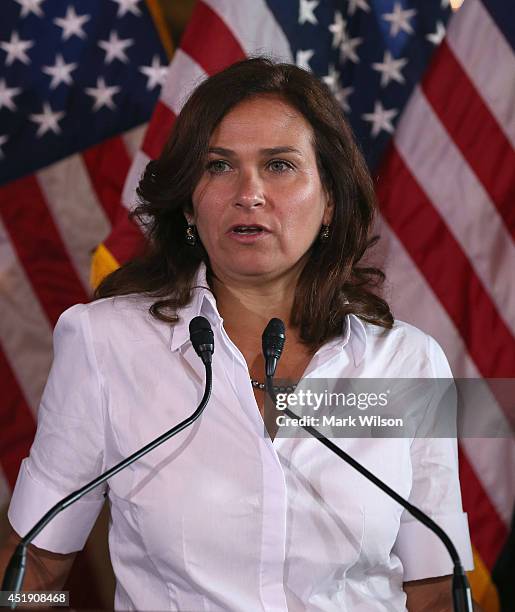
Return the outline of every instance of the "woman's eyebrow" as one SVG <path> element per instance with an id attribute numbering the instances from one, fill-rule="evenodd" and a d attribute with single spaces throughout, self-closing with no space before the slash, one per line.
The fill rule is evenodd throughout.
<path id="1" fill-rule="evenodd" d="M 275 155 L 283 153 L 293 153 L 298 155 L 302 157 L 303 155 L 301 151 L 293 147 L 289 146 L 279 146 L 276 147 L 260 149 L 259 153 L 263 155 Z M 229 157 L 234 157 L 237 155 L 235 151 L 222 147 L 208 147 L 208 153 L 212 153 Z"/>
<path id="2" fill-rule="evenodd" d="M 275 155 L 283 153 L 293 153 L 298 155 L 303 156 L 302 152 L 294 147 L 288 146 L 281 146 L 277 147 L 261 149 L 260 152 L 266 155 Z"/>

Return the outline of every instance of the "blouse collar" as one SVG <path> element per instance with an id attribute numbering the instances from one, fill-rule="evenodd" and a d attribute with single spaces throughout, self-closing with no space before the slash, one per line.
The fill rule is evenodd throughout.
<path id="1" fill-rule="evenodd" d="M 194 316 L 204 315 L 214 328 L 221 327 L 223 320 L 218 311 L 215 298 L 208 284 L 205 263 L 201 262 L 195 277 L 193 297 L 190 303 L 181 309 L 178 322 L 171 326 L 171 338 L 170 347 L 173 352 L 189 341 L 189 323 Z M 355 365 L 359 366 L 365 356 L 367 338 L 365 325 L 360 318 L 353 314 L 346 315 L 341 336 L 330 341 L 319 350 L 323 351 L 338 346 L 343 350 L 349 345 L 352 352 Z"/>

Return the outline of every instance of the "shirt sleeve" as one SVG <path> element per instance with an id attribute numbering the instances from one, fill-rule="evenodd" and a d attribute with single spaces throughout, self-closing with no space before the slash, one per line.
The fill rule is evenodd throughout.
<path id="1" fill-rule="evenodd" d="M 62 313 L 54 332 L 54 359 L 38 411 L 37 432 L 28 458 L 23 460 L 8 511 L 8 518 L 15 531 L 22 536 L 56 503 L 100 474 L 104 468 L 104 388 L 94 349 L 87 306 L 77 305 Z M 32 542 L 38 547 L 53 552 L 65 554 L 82 549 L 103 505 L 106 487 L 105 482 L 56 516 Z"/>
<path id="2" fill-rule="evenodd" d="M 441 437 L 436 438 L 416 437 L 411 443 L 412 485 L 409 501 L 427 514 L 447 533 L 457 550 L 465 570 L 472 570 L 474 566 L 467 517 L 463 511 L 458 471 L 457 437 Z M 400 558 L 404 568 L 404 581 L 416 580 L 452 574 L 453 564 L 448 552 L 437 536 L 405 510 L 401 516 L 400 528 L 393 550 Z M 434 339 L 428 336 L 428 349 L 434 378 L 452 378 L 452 374 L 446 358 L 441 348 Z"/>

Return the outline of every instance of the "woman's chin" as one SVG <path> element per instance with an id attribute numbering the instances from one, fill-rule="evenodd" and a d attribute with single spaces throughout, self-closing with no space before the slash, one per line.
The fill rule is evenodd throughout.
<path id="1" fill-rule="evenodd" d="M 287 267 L 289 266 L 278 266 L 277 263 L 269 262 L 261 262 L 253 261 L 243 262 L 239 261 L 237 267 L 233 261 L 231 266 L 218 267 L 216 265 L 213 270 L 218 278 L 234 279 L 240 281 L 248 280 L 256 283 L 267 282 L 290 276 L 297 277 L 299 271 L 297 266 Z"/>
<path id="2" fill-rule="evenodd" d="M 272 266 L 258 265 L 254 265 L 242 266 L 237 268 L 233 268 L 230 275 L 235 276 L 253 278 L 257 280 L 261 278 L 265 279 L 277 275 L 281 273 Z"/>

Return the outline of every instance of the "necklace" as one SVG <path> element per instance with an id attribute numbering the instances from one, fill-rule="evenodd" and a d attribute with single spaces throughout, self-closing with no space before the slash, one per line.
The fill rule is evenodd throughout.
<path id="1" fill-rule="evenodd" d="M 286 392 L 290 393 L 294 391 L 297 385 L 293 384 L 292 385 L 278 386 L 273 386 L 274 392 Z M 263 383 L 251 378 L 251 383 L 253 387 L 265 391 L 267 386 Z"/>

